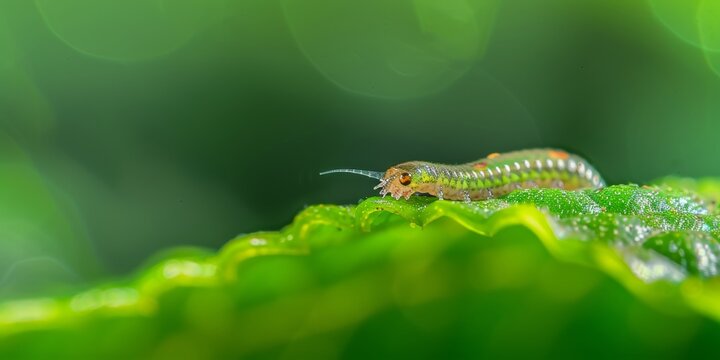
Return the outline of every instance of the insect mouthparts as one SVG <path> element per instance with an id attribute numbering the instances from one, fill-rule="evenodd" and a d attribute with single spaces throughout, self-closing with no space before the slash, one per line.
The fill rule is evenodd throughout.
<path id="1" fill-rule="evenodd" d="M 356 169 L 335 169 L 321 172 L 320 171 L 319 175 L 324 175 L 334 173 L 348 173 L 360 175 L 382 181 L 384 173 L 375 171 L 362 170 Z"/>

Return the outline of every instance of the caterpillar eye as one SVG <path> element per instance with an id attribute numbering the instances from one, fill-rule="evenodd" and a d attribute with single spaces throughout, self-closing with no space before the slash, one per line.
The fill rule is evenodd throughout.
<path id="1" fill-rule="evenodd" d="M 410 184 L 412 180 L 411 175 L 408 173 L 402 173 L 399 180 L 400 184 L 406 186 Z"/>

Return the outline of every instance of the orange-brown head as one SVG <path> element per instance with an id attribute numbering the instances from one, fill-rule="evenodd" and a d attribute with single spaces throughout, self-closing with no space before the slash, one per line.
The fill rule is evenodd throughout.
<path id="1" fill-rule="evenodd" d="M 381 189 L 379 194 L 385 196 L 389 194 L 396 199 L 403 197 L 407 199 L 415 192 L 419 181 L 413 178 L 419 164 L 413 162 L 401 164 L 391 167 L 384 173 L 372 171 L 353 169 L 337 169 L 319 173 L 322 175 L 332 173 L 351 173 L 361 175 L 379 180 L 381 182 L 373 189 Z"/>
<path id="2" fill-rule="evenodd" d="M 377 189 L 381 188 L 380 194 L 384 196 L 390 194 L 393 198 L 398 199 L 401 197 L 408 199 L 412 194 L 416 192 L 418 181 L 417 179 L 413 179 L 413 176 L 416 172 L 416 165 L 409 163 L 404 163 L 392 167 L 387 170 L 382 178 L 380 183 L 373 189 Z"/>

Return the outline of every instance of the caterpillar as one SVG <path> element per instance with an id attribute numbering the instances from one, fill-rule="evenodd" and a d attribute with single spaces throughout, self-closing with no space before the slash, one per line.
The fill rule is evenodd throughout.
<path id="1" fill-rule="evenodd" d="M 380 189 L 380 195 L 384 196 L 389 195 L 398 200 L 402 197 L 409 199 L 412 194 L 426 194 L 440 199 L 470 202 L 474 200 L 484 200 L 502 196 L 517 189 L 530 188 L 556 188 L 568 190 L 587 188 L 601 188 L 605 186 L 605 182 L 597 171 L 583 158 L 559 149 L 529 149 L 502 153 L 493 153 L 477 161 L 458 165 L 448 165 L 419 161 L 406 162 L 391 167 L 385 172 L 351 169 L 337 169 L 321 172 L 320 175 L 335 173 L 350 173 L 369 177 L 381 181 L 374 189 Z"/>

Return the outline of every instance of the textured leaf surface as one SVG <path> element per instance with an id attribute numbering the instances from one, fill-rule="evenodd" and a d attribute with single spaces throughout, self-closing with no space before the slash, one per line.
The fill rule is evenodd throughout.
<path id="1" fill-rule="evenodd" d="M 716 277 L 720 268 L 720 216 L 715 202 L 720 182 L 713 180 L 662 179 L 655 186 L 617 185 L 603 189 L 572 192 L 545 189 L 519 190 L 502 199 L 470 203 L 443 201 L 417 196 L 408 201 L 372 197 L 354 206 L 316 205 L 303 210 L 289 226 L 277 232 L 260 232 L 237 237 L 216 253 L 194 249 L 178 249 L 152 262 L 131 280 L 101 286 L 68 296 L 6 301 L 0 305 L 0 333 L 7 341 L 0 345 L 0 352 L 12 356 L 43 356 L 52 354 L 115 355 L 163 357 L 218 357 L 242 354 L 298 357 L 327 355 L 362 356 L 390 333 L 394 342 L 400 332 L 415 340 L 428 336 L 435 342 L 396 348 L 425 358 L 451 347 L 460 355 L 476 354 L 479 346 L 493 354 L 534 354 L 542 349 L 545 355 L 584 353 L 597 339 L 576 329 L 612 328 L 602 335 L 608 342 L 645 341 L 647 354 L 689 349 L 708 336 L 692 336 L 701 330 L 706 334 L 720 334 L 720 283 Z M 668 336 L 663 346 L 647 345 Z M 113 340 L 100 341 L 104 334 L 112 334 Z"/>

